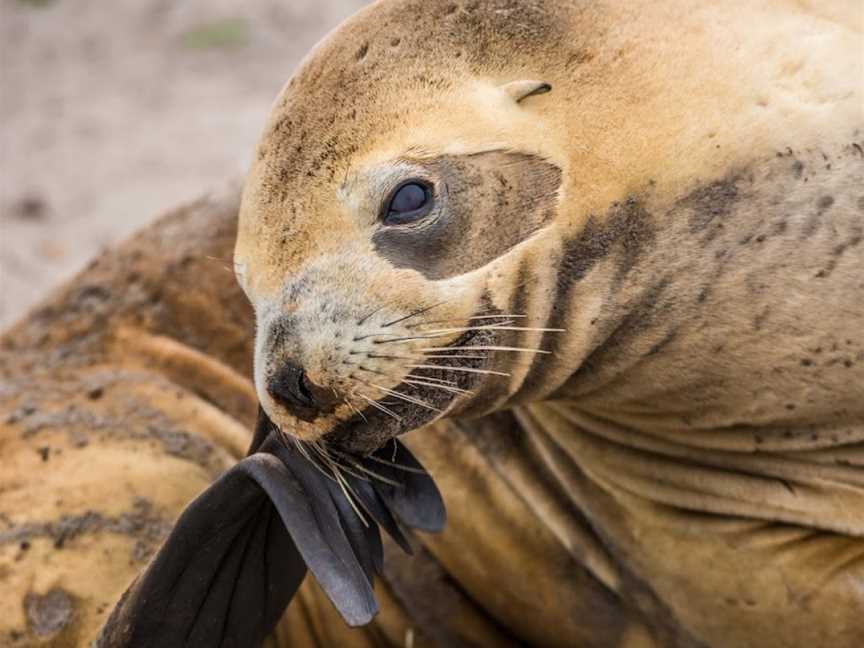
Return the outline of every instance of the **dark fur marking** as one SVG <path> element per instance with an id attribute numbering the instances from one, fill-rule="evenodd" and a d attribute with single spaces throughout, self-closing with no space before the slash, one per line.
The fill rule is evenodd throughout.
<path id="1" fill-rule="evenodd" d="M 655 238 L 655 231 L 650 215 L 634 196 L 621 203 L 614 203 L 602 225 L 595 216 L 589 216 L 580 234 L 575 238 L 565 242 L 556 280 L 556 292 L 547 326 L 549 328 L 567 328 L 566 316 L 568 312 L 569 296 L 572 286 L 586 275 L 594 265 L 614 251 L 621 255 L 614 281 L 617 287 L 636 265 L 638 260 Z M 544 359 L 536 355 L 522 385 L 521 393 L 532 394 L 543 387 Z M 552 332 L 545 332 L 540 346 L 555 355 L 561 338 Z"/>
<path id="2" fill-rule="evenodd" d="M 830 251 L 833 258 L 829 260 L 825 267 L 821 269 L 816 273 L 815 278 L 826 278 L 830 276 L 836 268 L 839 258 L 848 250 L 855 247 L 861 243 L 862 239 L 862 230 L 861 226 L 852 227 L 852 235 L 850 239 L 843 243 L 838 244 Z"/>
<path id="3" fill-rule="evenodd" d="M 788 224 L 785 220 L 781 220 L 775 222 L 772 227 L 771 234 L 773 236 L 778 236 L 784 234 L 788 228 Z"/>
<path id="4" fill-rule="evenodd" d="M 659 300 L 672 280 L 665 278 L 649 290 L 640 298 L 638 302 L 628 307 L 626 314 L 617 324 L 600 344 L 596 346 L 592 352 L 583 362 L 574 374 L 576 378 L 593 373 L 609 359 L 611 355 L 619 354 L 622 349 L 626 349 L 631 341 L 652 326 L 656 321 L 658 316 L 666 312 L 666 305 Z"/>
<path id="5" fill-rule="evenodd" d="M 608 219 L 609 226 L 613 229 L 617 241 L 621 248 L 621 260 L 618 265 L 615 278 L 616 286 L 620 284 L 633 268 L 646 246 L 650 246 L 655 238 L 654 230 L 650 225 L 651 219 L 644 206 L 631 196 L 624 203 L 614 204 Z"/>
<path id="6" fill-rule="evenodd" d="M 354 36 L 330 39 L 297 71 L 279 102 L 277 118 L 263 139 L 269 144 L 265 159 L 269 164 L 261 182 L 261 196 L 274 203 L 301 202 L 308 193 L 308 183 L 333 180 L 357 150 L 375 138 L 388 137 L 380 128 L 381 120 L 368 117 L 387 114 L 398 120 L 407 108 L 386 89 L 392 84 L 392 70 L 384 58 L 392 56 L 392 49 L 369 46 L 358 66 L 358 40 L 378 31 L 357 23 L 342 28 L 355 31 Z M 512 60 L 513 51 L 528 60 L 554 52 L 581 51 L 585 46 L 566 30 L 559 13 L 540 4 L 518 0 L 488 0 L 475 10 L 469 5 L 454 8 L 448 15 L 444 10 L 430 11 L 428 0 L 415 0 L 382 5 L 377 10 L 377 21 L 388 42 L 398 39 L 404 44 L 422 37 L 423 47 L 402 47 L 399 51 L 399 68 L 413 79 L 425 77 L 432 91 L 460 82 L 459 72 L 454 82 L 452 70 L 445 76 L 440 73 L 440 61 L 457 59 L 468 75 L 487 76 L 492 62 Z M 333 133 L 327 141 L 312 141 L 309 133 Z M 414 101 L 412 93 L 408 92 L 404 101 Z"/>
<path id="7" fill-rule="evenodd" d="M 143 403 L 135 402 L 136 418 L 131 420 L 125 417 L 97 413 L 73 403 L 60 410 L 52 411 L 35 411 L 22 420 L 21 438 L 34 438 L 45 430 L 60 429 L 64 430 L 72 447 L 83 447 L 89 443 L 91 437 L 96 436 L 101 439 L 148 439 L 158 442 L 165 453 L 194 463 L 215 474 L 221 472 L 219 460 L 213 453 L 213 444 L 205 438 L 191 434 L 165 417 L 163 413 L 153 409 Z M 198 393 L 202 398 L 209 400 L 206 394 Z"/>
<path id="8" fill-rule="evenodd" d="M 793 163 L 792 167 L 792 171 L 795 177 L 798 179 L 802 177 L 804 169 L 804 165 L 801 161 L 796 159 Z"/>
<path id="9" fill-rule="evenodd" d="M 498 258 L 548 223 L 553 217 L 562 173 L 557 167 L 539 157 L 508 151 L 492 151 L 465 156 L 445 156 L 421 162 L 445 189 L 439 192 L 436 205 L 426 222 L 416 226 L 382 227 L 373 236 L 373 243 L 378 252 L 397 267 L 415 269 L 429 279 L 438 280 L 477 269 Z"/>
<path id="10" fill-rule="evenodd" d="M 516 277 L 514 292 L 511 298 L 511 307 L 508 312 L 519 315 L 528 315 L 528 298 L 532 281 L 531 265 L 524 257 L 520 262 Z M 480 381 L 475 389 L 471 402 L 471 412 L 484 412 L 495 402 L 500 398 L 501 392 L 500 386 L 493 381 Z M 528 335 L 524 332 L 516 331 L 496 331 L 495 344 L 518 347 L 527 347 L 528 343 L 523 339 Z M 493 307 L 491 297 L 485 297 L 483 311 L 492 314 L 499 311 Z M 521 321 L 517 321 L 517 325 L 522 325 Z M 494 363 L 488 366 L 494 369 Z"/>
<path id="11" fill-rule="evenodd" d="M 689 207 L 692 211 L 689 221 L 689 229 L 692 234 L 706 232 L 703 241 L 707 243 L 717 235 L 717 225 L 722 225 L 719 221 L 730 214 L 739 197 L 735 179 L 723 179 L 697 189 L 681 202 L 682 206 Z M 715 228 L 709 229 L 713 224 Z"/>
<path id="12" fill-rule="evenodd" d="M 337 424 L 325 437 L 327 444 L 352 452 L 366 454 L 373 452 L 384 445 L 389 439 L 399 434 L 419 428 L 436 417 L 437 412 L 396 398 L 387 408 L 401 418 L 401 422 L 370 405 L 361 411 L 362 416 L 356 415 Z M 453 381 L 458 389 L 471 390 L 480 380 L 480 374 L 464 372 L 452 372 L 442 369 L 414 369 L 406 376 L 406 380 L 430 378 Z M 392 389 L 424 401 L 435 408 L 443 410 L 454 400 L 455 394 L 436 388 L 412 385 L 403 381 Z M 485 358 L 429 359 L 422 364 L 445 366 L 451 366 L 480 369 L 484 366 Z M 471 331 L 454 341 L 451 346 L 487 345 L 495 338 L 490 331 Z"/>
<path id="13" fill-rule="evenodd" d="M 803 240 L 812 236 L 817 230 L 821 224 L 824 214 L 830 209 L 834 203 L 834 198 L 831 196 L 822 196 L 817 200 L 815 212 L 807 219 L 801 231 L 800 239 Z"/>
<path id="14" fill-rule="evenodd" d="M 817 202 L 817 207 L 824 210 L 832 206 L 834 202 L 834 197 L 826 195 L 819 198 Z"/>
<path id="15" fill-rule="evenodd" d="M 172 521 L 163 518 L 155 511 L 151 502 L 143 498 L 136 498 L 133 502 L 132 510 L 114 517 L 107 517 L 100 512 L 88 511 L 79 515 L 65 515 L 53 521 L 19 525 L 0 532 L 0 545 L 15 543 L 28 543 L 35 538 L 50 538 L 55 549 L 62 549 L 65 544 L 79 536 L 94 533 L 109 533 L 126 535 L 136 539 L 130 558 L 138 562 L 147 561 L 171 527 Z"/>
<path id="16" fill-rule="evenodd" d="M 658 342 L 650 348 L 646 355 L 654 355 L 658 353 L 676 339 L 679 330 L 675 328 L 670 331 Z"/>
<path id="17" fill-rule="evenodd" d="M 531 281 L 531 274 L 530 263 L 525 259 L 521 259 L 519 267 L 516 276 L 516 284 L 514 289 L 514 293 L 511 299 L 512 313 L 519 315 L 528 315 L 528 298 L 529 292 L 528 288 Z"/>

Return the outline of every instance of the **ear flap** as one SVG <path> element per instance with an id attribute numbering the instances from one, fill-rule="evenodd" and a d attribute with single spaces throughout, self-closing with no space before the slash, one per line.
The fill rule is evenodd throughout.
<path id="1" fill-rule="evenodd" d="M 531 80 L 518 80 L 500 86 L 502 90 L 510 96 L 514 102 L 518 103 L 529 97 L 546 93 L 552 90 L 551 85 L 543 81 Z"/>

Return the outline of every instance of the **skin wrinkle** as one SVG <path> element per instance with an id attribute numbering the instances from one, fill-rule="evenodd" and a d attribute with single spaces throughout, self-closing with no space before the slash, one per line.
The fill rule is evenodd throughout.
<path id="1" fill-rule="evenodd" d="M 860 188 L 864 179 L 861 146 L 860 32 L 852 3 L 812 9 L 795 2 L 631 2 L 386 0 L 372 5 L 327 38 L 300 68 L 275 104 L 244 190 L 235 252 L 243 287 L 257 314 L 255 391 L 284 434 L 364 452 L 416 427 L 406 439 L 448 499 L 448 529 L 418 538 L 429 555 L 465 595 L 441 623 L 457 643 L 495 646 L 489 627 L 518 644 L 550 645 L 856 646 L 861 642 L 861 564 L 853 559 L 863 536 L 860 486 L 864 326 L 855 296 L 861 293 Z M 211 480 L 210 470 L 160 444 L 144 413 L 158 411 L 175 428 L 213 446 L 212 471 L 234 462 L 218 429 L 244 420 L 248 398 L 234 374 L 250 374 L 252 315 L 246 299 L 204 255 L 229 260 L 237 204 L 228 198 L 179 212 L 106 257 L 3 338 L 0 371 L 13 388 L 4 392 L 3 498 L 21 524 L 91 508 L 112 519 L 129 508 L 124 493 L 145 494 L 170 518 Z M 471 176 L 463 195 L 479 204 L 436 279 L 383 257 L 374 240 L 385 190 L 428 158 L 454 161 L 443 173 Z M 0 613 L 1 630 L 27 627 L 19 605 L 34 578 L 54 579 L 74 597 L 85 637 L 131 578 L 125 535 L 101 533 L 57 552 L 43 543 L 2 547 L 17 605 Z M 434 644 L 424 619 L 410 611 L 424 605 L 423 570 L 406 560 L 399 568 L 402 602 L 382 597 L 382 613 L 368 629 L 348 630 L 309 580 L 287 613 L 273 641 L 354 646 L 403 643 L 410 628 L 418 646 Z M 267 399 L 267 377 L 289 360 L 306 370 L 314 383 L 354 397 L 369 423 L 346 405 L 305 422 Z M 457 395 L 429 384 L 416 393 L 447 405 L 442 416 L 351 380 L 361 363 L 384 389 L 407 390 L 406 375 L 453 381 L 474 393 Z M 87 413 L 25 437 L 34 395 Z M 428 346 L 524 346 L 527 352 L 484 351 L 421 370 Z M 101 399 L 87 396 L 97 375 L 134 370 L 143 377 L 134 401 L 106 384 Z M 479 151 L 502 151 L 531 162 L 514 177 L 471 159 Z M 133 355 L 115 336 L 123 325 L 180 346 L 154 344 Z M 531 78 L 549 83 L 551 92 L 516 103 L 502 86 Z M 76 447 L 77 424 L 102 419 L 112 432 Z M 553 199 L 542 182 L 517 182 L 544 164 L 557 170 Z M 814 540 L 775 550 L 771 538 L 812 530 Z M 522 426 L 528 453 L 507 421 L 482 416 L 512 410 Z M 359 398 L 361 393 L 400 410 L 401 423 Z M 229 393 L 221 420 L 196 394 L 216 404 Z M 488 248 L 470 237 L 481 229 L 494 234 Z M 124 411 L 140 436 L 121 433 Z M 155 350 L 185 363 L 152 362 Z M 531 208 L 528 217 L 512 206 L 524 197 Z M 463 329 L 487 325 L 476 338 Z"/>
<path id="2" fill-rule="evenodd" d="M 847 84 L 861 65 L 852 62 L 849 25 L 817 28 L 846 30 L 844 44 L 810 53 L 808 83 L 785 67 L 790 32 L 808 38 L 817 27 L 799 8 L 636 3 L 629 5 L 501 1 L 483 7 L 471 3 L 431 4 L 425 12 L 411 2 L 381 3 L 322 45 L 284 93 L 270 123 L 292 122 L 292 129 L 265 132 L 261 146 L 269 165 L 254 165 L 244 195 L 237 255 L 256 278 L 249 290 L 252 301 L 280 291 L 279 280 L 316 265 L 316 291 L 331 291 L 358 313 L 398 303 L 397 309 L 363 324 L 362 338 L 385 341 L 376 324 L 438 302 L 433 317 L 463 328 L 486 312 L 518 315 L 509 328 L 489 329 L 490 346 L 522 347 L 522 351 L 484 353 L 480 367 L 507 375 L 475 375 L 471 394 L 453 399 L 446 416 L 469 420 L 511 407 L 558 401 L 615 430 L 621 446 L 571 459 L 613 496 L 620 522 L 595 509 L 590 523 L 618 546 L 616 561 L 631 561 L 634 592 L 647 587 L 655 604 L 634 606 L 666 620 L 648 632 L 671 644 L 720 645 L 729 624 L 707 614 L 710 589 L 691 573 L 675 578 L 659 557 L 663 547 L 707 556 L 711 543 L 682 536 L 676 521 L 651 526 L 653 506 L 671 501 L 740 516 L 775 516 L 784 497 L 813 498 L 787 522 L 842 533 L 860 533 L 855 515 L 815 504 L 832 493 L 855 503 L 862 493 L 824 476 L 812 491 L 803 492 L 795 475 L 828 467 L 825 451 L 841 462 L 858 437 L 840 437 L 832 411 L 841 410 L 857 430 L 864 414 L 845 371 L 859 372 L 862 321 L 844 305 L 861 270 L 860 228 L 850 216 L 863 172 L 853 143 L 862 118 Z M 295 435 L 367 450 L 420 423 L 410 416 L 402 424 L 379 413 L 371 426 L 346 409 L 304 427 L 264 401 L 270 417 Z M 429 220 L 401 228 L 382 228 L 375 220 L 387 187 L 415 174 L 439 186 Z M 414 33 L 398 26 L 401 10 L 428 21 L 421 60 L 411 47 L 397 68 L 383 60 L 378 28 L 408 46 Z M 712 561 L 711 584 L 717 591 L 763 587 L 763 580 L 740 581 L 739 557 L 721 553 L 728 563 Z M 727 641 L 760 645 L 808 636 L 802 625 L 786 624 L 775 638 L 745 622 Z M 459 570 L 476 600 L 492 595 L 484 578 L 444 549 L 435 556 Z M 501 86 L 522 79 L 540 79 L 553 89 L 517 105 Z M 561 451 L 570 453 L 576 422 L 555 422 L 549 414 L 538 422 Z M 385 387 L 402 389 L 409 370 L 382 359 L 372 364 Z M 349 120 L 343 119 L 332 68 L 364 85 L 353 85 Z M 830 124 L 782 93 L 832 100 Z M 427 414 L 414 446 L 444 452 L 428 436 L 446 421 Z M 660 446 L 634 451 L 639 434 L 683 449 L 665 461 Z M 765 584 L 767 620 L 787 615 L 773 585 Z M 327 269 L 308 250 L 341 249 L 342 269 Z M 855 597 L 835 581 L 827 588 L 836 604 L 848 611 Z M 287 222 L 271 205 L 278 183 L 292 204 Z M 427 342 L 407 339 L 392 346 L 407 356 L 423 355 Z M 297 245 L 275 244 L 272 232 L 287 226 L 297 234 Z M 406 338 L 430 330 L 419 317 L 410 327 L 386 333 Z M 288 158 L 285 153 L 297 137 L 319 150 Z M 664 461 L 683 462 L 677 478 L 660 483 Z M 460 331 L 435 333 L 434 347 L 454 346 Z M 277 367 L 285 356 L 264 349 L 260 361 Z M 634 540 L 649 529 L 656 545 L 641 549 Z M 544 643 L 533 626 L 518 629 L 524 639 Z M 452 488 L 473 489 L 479 478 L 467 475 Z M 830 363 L 807 349 L 833 347 Z M 406 81 L 394 95 L 387 81 L 397 74 Z M 819 323 L 824 312 L 834 313 L 831 331 Z M 295 334 L 301 340 L 315 326 L 311 320 Z M 334 370 L 327 379 L 342 386 L 347 380 Z M 270 169 L 291 166 L 276 182 Z M 837 642 L 849 636 L 845 625 L 837 627 Z M 318 367 L 316 351 L 300 360 Z M 440 60 L 452 62 L 442 83 Z M 363 43 L 361 67 L 350 64 Z M 336 192 L 329 180 L 348 177 Z M 400 414 L 420 409 L 403 401 Z M 829 337 L 849 339 L 848 351 Z M 302 179 L 302 190 L 284 189 Z"/>

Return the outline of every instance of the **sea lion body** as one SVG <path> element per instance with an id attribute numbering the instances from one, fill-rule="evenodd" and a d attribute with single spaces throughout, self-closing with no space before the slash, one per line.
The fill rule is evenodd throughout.
<path id="1" fill-rule="evenodd" d="M 852 4 L 652 3 L 508 2 L 480 3 L 381 2 L 362 12 L 321 43 L 278 98 L 245 186 L 235 258 L 241 283 L 257 312 L 256 388 L 265 412 L 288 436 L 364 452 L 423 424 L 410 443 L 449 493 L 460 498 L 445 534 L 425 544 L 470 597 L 517 637 L 535 645 L 618 645 L 650 639 L 660 645 L 854 645 L 864 630 L 860 622 L 864 515 L 860 450 L 864 435 L 864 287 L 861 10 Z M 313 384 L 339 398 L 314 412 L 282 401 L 274 377 L 288 363 Z M 392 196 L 405 182 L 428 186 L 431 210 L 409 223 L 389 218 Z M 529 87 L 534 79 L 552 92 L 514 98 L 513 88 Z M 447 381 L 461 391 L 447 394 L 429 382 Z"/>
<path id="2" fill-rule="evenodd" d="M 101 258 L 3 335 L 0 371 L 2 415 L 0 500 L 0 646 L 87 646 L 131 579 L 145 565 L 187 502 L 244 454 L 255 413 L 255 397 L 248 380 L 250 314 L 225 265 L 235 238 L 236 191 L 229 197 L 207 200 L 177 211 Z"/>
<path id="3" fill-rule="evenodd" d="M 376 588 L 383 612 L 366 629 L 349 630 L 313 583 L 306 583 L 272 638 L 274 645 L 856 646 L 862 634 L 862 452 L 862 206 L 860 9 L 853 4 L 728 3 L 378 2 L 335 32 L 310 56 L 278 99 L 243 195 L 236 259 L 238 275 L 255 311 L 259 333 L 252 351 L 252 313 L 220 262 L 231 255 L 234 213 L 230 201 L 163 221 L 80 277 L 3 337 L 4 404 L 2 509 L 3 634 L 21 645 L 80 645 L 89 639 L 185 502 L 243 453 L 256 395 L 243 377 L 253 369 L 261 405 L 286 434 L 363 452 L 417 426 L 405 440 L 436 478 L 448 505 L 448 528 L 439 536 L 424 536 L 414 559 L 388 551 L 385 575 Z M 437 211 L 415 231 L 381 226 L 381 198 L 410 176 L 434 182 Z M 273 400 L 268 379 L 289 359 L 305 369 L 315 389 L 332 388 L 346 399 L 291 413 Z M 515 101 L 506 85 L 534 78 L 552 90 Z M 358 355 L 373 378 L 338 368 Z M 402 392 L 433 406 L 433 411 L 375 389 Z M 399 421 L 360 398 L 361 394 L 396 413 Z M 479 349 L 503 346 L 549 353 Z M 445 349 L 465 339 L 465 352 Z"/>

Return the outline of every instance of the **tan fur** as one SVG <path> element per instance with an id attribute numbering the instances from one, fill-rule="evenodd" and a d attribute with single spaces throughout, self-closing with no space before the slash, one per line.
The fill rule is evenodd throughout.
<path id="1" fill-rule="evenodd" d="M 863 631 L 860 620 L 864 524 L 860 445 L 864 440 L 864 356 L 862 288 L 862 15 L 856 4 L 635 2 L 499 2 L 381 2 L 361 13 L 320 44 L 278 98 L 245 187 L 236 255 L 241 283 L 257 312 L 256 386 L 261 403 L 286 434 L 369 450 L 391 434 L 417 428 L 417 406 L 401 404 L 381 388 L 431 398 L 433 387 L 411 391 L 410 381 L 428 371 L 455 380 L 448 369 L 418 369 L 430 346 L 446 348 L 479 313 L 515 313 L 518 327 L 553 330 L 488 330 L 482 344 L 552 351 L 549 355 L 484 351 L 483 377 L 470 381 L 471 394 L 447 400 L 439 423 L 415 434 L 415 447 L 445 481 L 445 490 L 465 498 L 442 541 L 430 540 L 432 551 L 471 595 L 524 639 L 540 644 L 626 641 L 602 634 L 620 617 L 644 623 L 660 645 L 769 645 L 854 644 Z M 423 241 L 439 240 L 437 220 L 486 232 L 490 245 L 527 215 L 501 206 L 486 213 L 492 179 L 478 175 L 472 195 L 478 208 L 453 214 L 452 181 L 442 160 L 473 160 L 498 151 L 540 161 L 561 171 L 552 216 L 491 259 L 466 238 L 427 248 L 427 256 L 461 258 L 462 273 L 423 261 Z M 335 391 L 346 403 L 312 418 L 297 417 L 268 394 L 269 376 L 287 361 L 303 366 L 314 384 Z M 414 176 L 432 180 L 443 213 L 397 233 L 380 221 L 381 203 L 397 182 Z M 551 539 L 528 551 L 516 539 L 532 512 L 621 603 L 604 608 L 603 595 L 548 557 L 524 580 L 509 565 L 531 564 Z M 496 429 L 517 429 L 522 456 L 490 432 L 475 461 L 461 444 L 454 447 L 446 418 L 464 421 L 515 407 L 514 419 Z M 486 519 L 492 493 L 472 475 L 497 473 L 532 511 Z M 514 102 L 512 84 L 536 78 L 552 85 L 551 93 Z M 370 399 L 397 404 L 398 425 L 367 405 Z M 550 196 L 534 182 L 518 189 L 539 205 Z M 532 483 L 529 457 L 555 484 Z M 780 548 L 791 537 L 805 538 L 806 552 Z M 404 358 L 380 358 L 375 345 L 397 350 Z M 490 508 L 498 515 L 514 506 L 503 497 Z M 533 606 L 540 592 L 556 599 Z"/>
<path id="2" fill-rule="evenodd" d="M 182 509 L 217 476 L 243 456 L 250 441 L 257 405 L 250 380 L 253 317 L 231 273 L 230 258 L 235 239 L 239 192 L 233 189 L 171 212 L 127 242 L 99 259 L 0 337 L 0 549 L 0 646 L 70 648 L 89 646 L 121 594 L 159 546 Z M 412 624 L 380 583 L 377 593 L 383 609 L 373 628 L 349 633 L 357 646 L 384 636 L 400 641 Z M 290 610 L 304 620 L 323 601 L 310 578 Z M 311 637 L 322 630 L 291 621 L 291 634 Z M 298 645 L 273 637 L 269 646 Z M 418 630 L 418 646 L 425 645 Z"/>
<path id="3" fill-rule="evenodd" d="M 328 299 L 359 320 L 364 310 L 384 306 L 377 323 L 421 305 L 449 301 L 435 312 L 436 319 L 465 317 L 477 311 L 483 286 L 491 289 L 504 313 L 511 279 L 497 280 L 494 272 L 519 267 L 521 259 L 552 256 L 593 217 L 602 224 L 614 202 L 636 196 L 660 220 L 679 199 L 702 186 L 749 170 L 790 147 L 800 156 L 810 149 L 835 158 L 831 182 L 846 188 L 845 209 L 857 210 L 848 186 L 855 179 L 855 130 L 861 122 L 860 62 L 855 45 L 859 38 L 851 8 L 846 22 L 831 23 L 793 6 L 660 4 L 498 3 L 449 9 L 447 3 L 384 3 L 364 11 L 323 43 L 290 82 L 277 103 L 246 186 L 236 255 L 242 282 L 259 312 L 259 342 L 276 314 L 287 308 L 280 293 L 287 283 L 315 266 L 315 276 L 307 280 L 319 303 L 302 299 L 289 307 L 318 309 Z M 555 225 L 473 276 L 433 283 L 385 263 L 369 245 L 383 191 L 373 179 L 391 173 L 390 168 L 444 154 L 463 154 L 503 147 L 537 155 L 557 165 L 563 173 Z M 339 324 L 311 316 L 297 339 L 322 335 L 323 344 L 298 352 L 321 384 L 349 382 L 343 372 L 325 368 L 327 341 Z M 268 353 L 258 358 L 258 391 L 270 416 L 303 438 L 319 437 L 353 412 L 346 406 L 310 425 L 285 417 L 261 388 Z M 560 384 L 598 340 L 585 338 L 587 321 L 571 326 L 561 378 L 546 378 Z M 497 85 L 524 77 L 541 78 L 553 85 L 553 93 L 516 104 Z M 597 281 L 584 284 L 584 298 L 572 301 L 585 316 L 613 297 Z M 811 255 L 828 256 L 833 241 L 812 242 Z M 540 300 L 554 278 L 538 278 L 533 292 Z M 791 251 L 786 242 L 770 251 L 780 259 Z M 799 188 L 815 203 L 818 189 Z M 536 313 L 539 326 L 547 314 Z M 377 31 L 386 24 L 386 38 Z"/>
<path id="4" fill-rule="evenodd" d="M 484 375 L 471 385 L 475 395 L 447 402 L 447 416 L 407 436 L 440 485 L 448 506 L 448 527 L 441 536 L 423 538 L 419 557 L 404 560 L 389 550 L 385 579 L 375 587 L 384 611 L 370 628 L 350 632 L 310 581 L 272 638 L 273 645 L 424 645 L 653 646 L 856 646 L 862 634 L 862 442 L 864 438 L 861 205 L 861 15 L 856 3 L 715 3 L 378 2 L 334 33 L 311 55 L 278 100 L 244 194 L 235 266 L 258 316 L 257 395 L 286 433 L 321 438 L 355 415 L 347 405 L 309 423 L 278 409 L 264 389 L 265 372 L 290 356 L 345 391 L 358 387 L 333 369 L 335 335 L 372 335 L 348 350 L 370 351 L 383 323 L 444 301 L 422 318 L 461 320 L 486 310 L 527 315 L 518 325 L 567 331 L 494 331 L 494 343 L 549 349 L 549 356 L 490 352 L 483 366 L 511 377 Z M 250 384 L 252 314 L 224 266 L 234 240 L 234 205 L 231 198 L 175 213 L 99 262 L 3 336 L 0 501 L 0 640 L 16 645 L 84 646 L 186 502 L 242 453 L 255 405 Z M 555 165 L 562 174 L 553 219 L 490 264 L 437 280 L 391 262 L 372 243 L 382 194 L 405 173 L 421 172 L 425 161 L 507 149 Z M 530 78 L 550 83 L 553 91 L 516 103 L 500 85 Z M 267 353 L 268 326 L 294 317 L 276 353 Z M 398 385 L 409 369 L 381 359 L 382 387 Z M 340 443 L 377 444 L 374 429 L 355 426 Z M 408 319 L 387 332 L 417 332 Z M 415 354 L 429 340 L 403 345 Z M 363 326 L 356 321 L 383 305 Z"/>
<path id="5" fill-rule="evenodd" d="M 230 280 L 230 250 L 234 240 L 237 196 L 205 201 L 170 215 L 112 253 L 105 255 L 3 336 L 0 370 L 2 413 L 0 495 L 0 646 L 87 646 L 118 597 L 145 563 L 186 503 L 245 452 L 256 403 L 249 382 L 249 308 Z"/>

